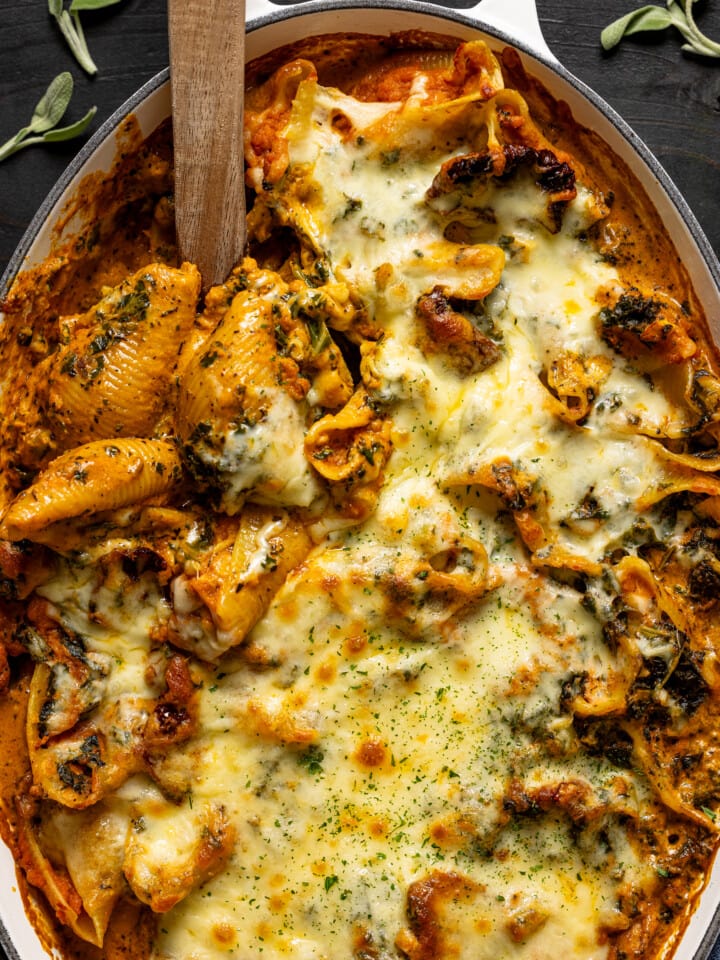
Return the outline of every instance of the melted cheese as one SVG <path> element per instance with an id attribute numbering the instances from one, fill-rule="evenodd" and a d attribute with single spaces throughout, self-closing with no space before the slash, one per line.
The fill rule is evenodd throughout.
<path id="1" fill-rule="evenodd" d="M 327 958 L 348 954 L 350 933 L 358 924 L 368 929 L 383 955 L 394 956 L 393 941 L 405 923 L 407 885 L 434 869 L 462 871 L 482 885 L 483 937 L 458 955 L 491 958 L 509 951 L 507 904 L 529 896 L 547 916 L 540 948 L 532 939 L 516 948 L 523 957 L 545 956 L 549 944 L 564 944 L 573 956 L 599 958 L 606 952 L 592 934 L 599 916 L 611 923 L 617 891 L 608 866 L 641 884 L 653 869 L 640 861 L 622 830 L 614 830 L 612 854 L 597 858 L 595 848 L 581 849 L 560 816 L 503 831 L 501 801 L 510 769 L 540 784 L 570 777 L 585 778 L 602 792 L 617 772 L 569 750 L 554 763 L 537 747 L 544 736 L 562 737 L 558 687 L 566 674 L 604 656 L 597 628 L 569 596 L 562 599 L 576 625 L 561 624 L 569 649 L 549 657 L 547 639 L 527 610 L 526 588 L 521 579 L 496 593 L 444 636 L 411 643 L 378 623 L 369 633 L 365 614 L 373 602 L 363 587 L 338 597 L 325 596 L 316 586 L 341 564 L 334 546 L 318 553 L 309 574 L 288 584 L 252 638 L 281 666 L 259 678 L 250 678 L 243 667 L 214 683 L 203 695 L 204 744 L 194 746 L 198 772 L 192 785 L 194 804 L 218 800 L 227 805 L 240 836 L 235 857 L 222 874 L 191 894 L 163 920 L 160 956 L 216 958 L 226 948 L 279 955 Z M 289 748 L 247 729 L 246 704 L 251 701 L 291 708 L 313 735 L 309 742 Z M 532 674 L 552 670 L 528 698 L 507 696 L 514 677 L 524 669 Z M 628 789 L 642 795 L 647 789 L 639 777 L 628 776 Z M 462 817 L 465 833 L 452 840 L 453 822 Z M 220 930 L 236 930 L 237 939 L 225 946 Z M 502 858 L 488 854 L 492 848 L 505 850 Z"/>
<path id="2" fill-rule="evenodd" d="M 147 667 L 153 656 L 152 630 L 167 618 L 170 610 L 158 587 L 144 578 L 133 586 L 124 581 L 114 588 L 109 583 L 100 583 L 91 569 L 63 563 L 58 575 L 37 591 L 54 604 L 66 628 L 83 638 L 87 652 L 92 655 L 100 655 L 107 666 L 107 676 L 103 679 L 105 702 L 127 703 L 131 713 L 136 698 L 154 697 L 157 693 L 148 679 Z"/>
<path id="3" fill-rule="evenodd" d="M 438 216 L 425 201 L 425 194 L 441 162 L 454 152 L 442 153 L 435 140 L 444 113 L 457 114 L 469 109 L 469 103 L 441 107 L 431 123 L 420 123 L 411 108 L 400 104 L 364 104 L 307 80 L 300 87 L 288 131 L 291 171 L 296 168 L 302 184 L 302 203 L 290 191 L 281 199 L 294 223 L 318 251 L 328 256 L 336 276 L 374 304 L 378 296 L 375 274 L 378 268 L 391 264 L 396 272 L 398 287 L 391 296 L 402 298 L 397 308 L 403 310 L 415 302 L 419 293 L 439 282 L 459 283 L 463 272 L 449 260 L 440 266 L 441 276 L 437 275 L 436 251 L 444 243 Z M 333 121 L 340 113 L 353 123 L 353 136 L 347 139 Z M 381 147 L 373 136 L 375 126 L 381 126 L 384 138 L 388 126 L 395 137 Z"/>
<path id="4" fill-rule="evenodd" d="M 143 883 L 168 872 L 195 843 L 201 810 L 221 809 L 236 834 L 233 854 L 221 870 L 187 892 L 159 921 L 156 960 L 292 957 L 296 960 L 345 960 L 361 934 L 379 958 L 394 958 L 408 924 L 407 889 L 438 871 L 467 877 L 467 902 L 456 898 L 443 921 L 453 957 L 480 960 L 512 957 L 540 960 L 562 953 L 577 960 L 604 960 L 609 949 L 600 931 L 617 925 L 618 885 L 641 891 L 652 888 L 656 864 L 640 856 L 624 823 L 647 805 L 652 791 L 641 773 L 617 767 L 582 750 L 562 704 L 564 685 L 578 675 L 606 679 L 613 667 L 601 626 L 574 589 L 544 578 L 528 564 L 516 527 L 492 491 L 452 480 L 504 456 L 531 474 L 546 493 L 548 525 L 570 552 L 597 563 L 633 527 L 638 496 L 664 482 L 663 466 L 650 443 L 631 435 L 609 406 L 659 426 L 675 418 L 670 399 L 621 365 L 597 334 L 595 291 L 618 277 L 576 233 L 584 217 L 583 192 L 556 236 L 541 225 L 542 198 L 529 178 L 492 192 L 496 234 L 515 238 L 524 253 L 508 259 L 501 282 L 484 311 L 503 352 L 495 365 L 463 379 L 438 355 L 427 357 L 415 341 L 415 301 L 438 281 L 426 268 L 447 216 L 423 201 L 439 165 L 459 149 L 400 123 L 398 104 L 363 104 L 306 82 L 291 116 L 289 190 L 280 196 L 287 218 L 360 296 L 384 335 L 365 355 L 375 378 L 374 394 L 392 413 L 394 447 L 375 513 L 361 525 L 329 533 L 281 590 L 248 640 L 261 669 L 237 654 L 204 671 L 199 696 L 201 734 L 174 749 L 167 762 L 187 799 L 170 805 L 144 777 L 133 778 L 119 793 L 131 816 L 144 818 L 126 856 L 125 871 Z M 145 689 L 153 623 L 168 616 L 159 596 L 127 595 L 119 609 L 108 591 L 74 580 L 66 567 L 45 590 L 66 624 L 86 636 L 89 649 L 113 658 L 106 697 Z M 274 403 L 270 418 L 226 443 L 227 469 L 246 487 L 260 470 L 286 477 L 292 503 L 309 503 L 315 492 L 283 409 Z M 612 358 L 613 368 L 587 421 L 581 428 L 556 418 L 542 374 L 562 349 Z M 507 798 L 513 780 L 538 791 L 566 781 L 580 784 L 602 812 L 595 825 L 577 830 L 559 803 L 533 818 L 508 817 Z M 491 589 L 463 598 L 472 571 L 458 560 L 447 595 L 429 595 L 407 571 L 465 539 L 485 545 Z M 590 490 L 606 518 L 591 529 L 566 523 Z M 382 120 L 398 137 L 381 151 L 370 133 Z M 339 112 L 350 117 L 359 135 L 347 139 L 332 121 Z M 313 201 L 299 204 L 292 191 L 299 181 Z M 90 589 L 102 621 L 87 616 Z M 465 281 L 453 266 L 450 287 Z M 533 917 L 527 937 L 517 932 Z"/>
<path id="5" fill-rule="evenodd" d="M 239 428 L 230 426 L 221 439 L 222 454 L 209 462 L 217 469 L 225 487 L 221 506 L 230 513 L 237 512 L 237 504 L 243 502 L 243 494 L 252 489 L 255 502 L 287 505 L 308 506 L 322 493 L 320 486 L 303 455 L 304 424 L 298 407 L 281 387 L 272 391 L 266 390 L 268 407 L 266 416 L 256 424 Z M 267 484 L 268 478 L 272 478 L 272 484 Z"/>

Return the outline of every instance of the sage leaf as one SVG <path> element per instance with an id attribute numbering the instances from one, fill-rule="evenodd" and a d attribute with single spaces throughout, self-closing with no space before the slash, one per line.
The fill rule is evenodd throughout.
<path id="1" fill-rule="evenodd" d="M 13 137 L 0 146 L 0 162 L 10 156 L 22 147 L 26 143 L 25 138 L 28 134 L 28 128 L 24 128 Z"/>
<path id="2" fill-rule="evenodd" d="M 57 142 L 70 139 L 83 133 L 96 113 L 96 107 L 92 107 L 80 120 L 63 127 L 54 126 L 64 115 L 72 95 L 73 86 L 72 77 L 68 72 L 55 77 L 36 107 L 30 123 L 0 146 L 0 162 L 20 150 L 31 145 L 46 142 Z"/>
<path id="3" fill-rule="evenodd" d="M 61 128 L 55 128 L 45 132 L 42 138 L 44 142 L 59 142 L 68 140 L 80 135 L 84 132 L 97 112 L 97 107 L 93 105 L 81 119 L 71 124 Z"/>
<path id="4" fill-rule="evenodd" d="M 636 11 L 625 28 L 625 35 L 630 35 L 641 32 L 662 30 L 673 24 L 674 21 L 670 11 L 660 7 L 650 6 L 646 8 Z"/>
<path id="5" fill-rule="evenodd" d="M 84 10 L 95 10 L 100 9 L 119 3 L 121 0 L 72 0 L 69 10 L 71 14 L 77 12 Z"/>
<path id="6" fill-rule="evenodd" d="M 43 96 L 36 106 L 29 126 L 33 132 L 40 133 L 48 130 L 55 126 L 63 117 L 69 104 L 73 91 L 73 82 L 72 75 L 68 72 L 63 72 L 54 78 Z"/>
<path id="7" fill-rule="evenodd" d="M 688 42 L 681 48 L 702 56 L 720 57 L 720 44 L 712 40 L 702 33 L 695 22 L 692 10 L 692 6 L 695 0 L 685 0 L 684 12 L 678 7 L 677 0 L 668 0 L 668 8 L 677 10 L 679 15 L 675 25 Z"/>
<path id="8" fill-rule="evenodd" d="M 78 63 L 90 75 L 97 74 L 97 68 L 89 52 L 78 13 L 70 13 L 64 9 L 63 0 L 48 0 L 48 11 L 55 19 L 61 32 Z"/>
<path id="9" fill-rule="evenodd" d="M 690 52 L 703 56 L 720 57 L 720 44 L 705 36 L 698 27 L 693 17 L 692 8 L 695 0 L 676 0 L 667 0 L 666 8 L 654 5 L 645 6 L 630 12 L 607 26 L 601 33 L 600 40 L 604 49 L 609 50 L 618 44 L 624 36 L 647 31 L 661 30 L 671 26 L 676 27 L 686 42 L 681 46 L 682 51 Z"/>
<path id="10" fill-rule="evenodd" d="M 667 9 L 653 5 L 649 5 L 631 12 L 621 17 L 607 26 L 601 33 L 601 44 L 605 50 L 609 50 L 616 46 L 624 36 L 645 31 L 653 31 L 665 29 L 673 24 L 673 17 Z"/>

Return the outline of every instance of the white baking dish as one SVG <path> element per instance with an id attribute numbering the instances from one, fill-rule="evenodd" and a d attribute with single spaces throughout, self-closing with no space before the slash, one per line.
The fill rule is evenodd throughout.
<path id="1" fill-rule="evenodd" d="M 517 48 L 529 73 L 545 85 L 555 98 L 567 101 L 577 121 L 598 133 L 643 183 L 683 258 L 691 282 L 709 320 L 714 338 L 720 344 L 720 264 L 687 204 L 651 153 L 621 118 L 589 88 L 563 68 L 548 49 L 540 29 L 534 0 L 484 0 L 471 10 L 455 11 L 409 0 L 334 0 L 279 7 L 265 0 L 248 0 L 247 58 L 251 60 L 302 37 L 339 32 L 356 32 L 360 23 L 363 33 L 385 35 L 408 29 L 420 29 L 462 38 L 484 37 L 496 45 L 511 44 Z M 101 127 L 75 159 L 33 219 L 0 284 L 0 302 L 19 271 L 40 261 L 48 254 L 53 228 L 67 198 L 73 195 L 81 179 L 92 171 L 110 168 L 115 154 L 115 133 L 128 112 L 134 113 L 146 135 L 170 114 L 170 90 L 167 70 L 148 82 Z M 15 866 L 7 849 L 0 844 L 0 941 L 11 960 L 43 960 L 47 955 L 26 915 L 15 877 Z M 716 865 L 675 956 L 676 960 L 709 960 L 720 929 L 720 862 Z M 72 234 L 74 221 L 64 229 Z"/>

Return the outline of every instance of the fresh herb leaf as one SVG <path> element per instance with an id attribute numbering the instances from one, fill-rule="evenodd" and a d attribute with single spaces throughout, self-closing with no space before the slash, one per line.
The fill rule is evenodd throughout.
<path id="1" fill-rule="evenodd" d="M 630 12 L 607 26 L 601 33 L 601 44 L 606 51 L 616 46 L 624 37 L 637 33 L 661 30 L 671 26 L 676 28 L 686 40 L 681 49 L 703 56 L 720 57 L 720 44 L 708 38 L 700 31 L 693 17 L 692 7 L 696 0 L 667 0 L 666 8 L 655 5 L 647 5 Z"/>
<path id="2" fill-rule="evenodd" d="M 104 8 L 119 3 L 121 0 L 72 0 L 69 10 L 71 14 L 77 12 L 84 10 L 95 10 Z"/>
<path id="3" fill-rule="evenodd" d="M 73 54 L 80 65 L 88 74 L 93 75 L 97 73 L 97 67 L 89 52 L 79 14 L 82 10 L 95 10 L 116 4 L 121 0 L 72 0 L 68 10 L 64 9 L 63 0 L 48 0 L 48 11 L 55 19 Z"/>
<path id="4" fill-rule="evenodd" d="M 80 20 L 77 12 L 71 15 L 63 6 L 63 0 L 48 0 L 48 11 L 55 19 L 60 30 L 79 64 L 88 74 L 93 75 L 97 73 L 97 68 L 89 52 Z"/>
<path id="5" fill-rule="evenodd" d="M 682 45 L 681 49 L 688 52 L 692 52 L 703 56 L 720 57 L 720 44 L 706 37 L 697 26 L 692 11 L 692 6 L 695 0 L 685 0 L 684 8 L 685 26 L 676 25 L 688 42 Z M 683 11 L 678 8 L 677 0 L 668 0 L 668 6 L 677 8 L 682 15 Z"/>
<path id="6" fill-rule="evenodd" d="M 82 134 L 88 126 L 98 109 L 93 105 L 81 119 L 67 126 L 53 129 L 47 132 L 41 139 L 45 142 L 59 142 L 71 139 Z"/>
<path id="7" fill-rule="evenodd" d="M 63 72 L 53 79 L 35 108 L 29 127 L 32 132 L 39 133 L 50 130 L 61 120 L 65 113 L 71 99 L 73 90 L 73 80 L 70 72 Z"/>
<path id="8" fill-rule="evenodd" d="M 673 23 L 672 17 L 667 9 L 658 6 L 648 5 L 626 14 L 606 27 L 601 34 L 601 44 L 605 50 L 610 50 L 620 42 L 623 37 L 641 32 L 661 30 L 665 29 Z"/>
<path id="9" fill-rule="evenodd" d="M 94 116 L 97 108 L 92 107 L 81 120 L 64 127 L 55 126 L 64 116 L 73 92 L 73 81 L 70 72 L 64 72 L 53 79 L 43 96 L 36 106 L 29 124 L 0 146 L 0 162 L 24 147 L 45 142 L 57 142 L 70 139 L 83 133 Z"/>

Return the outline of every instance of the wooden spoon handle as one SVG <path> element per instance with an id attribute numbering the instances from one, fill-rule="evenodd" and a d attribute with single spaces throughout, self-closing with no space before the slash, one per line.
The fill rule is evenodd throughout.
<path id="1" fill-rule="evenodd" d="M 245 0 L 169 0 L 168 9 L 175 164 L 175 190 L 176 224 L 180 258 L 199 265 L 204 289 L 225 279 L 244 251 L 246 234 L 243 141 L 245 18 Z"/>

